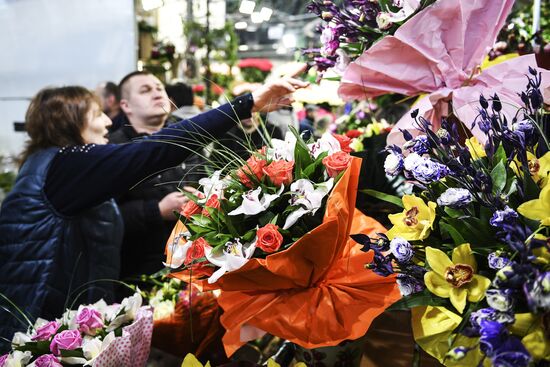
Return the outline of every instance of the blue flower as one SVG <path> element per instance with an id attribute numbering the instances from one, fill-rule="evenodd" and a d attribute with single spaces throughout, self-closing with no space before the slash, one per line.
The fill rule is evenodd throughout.
<path id="1" fill-rule="evenodd" d="M 427 158 L 422 157 L 415 153 L 411 153 L 404 159 L 404 166 L 405 170 L 409 171 L 415 179 L 424 184 L 427 184 L 438 181 L 450 173 L 447 166 L 444 165 Z"/>
<path id="2" fill-rule="evenodd" d="M 430 150 L 430 146 L 427 135 L 420 135 L 411 140 L 406 142 L 403 147 L 406 149 L 410 150 L 420 155 L 427 154 Z"/>
<path id="3" fill-rule="evenodd" d="M 550 311 L 550 272 L 547 271 L 537 276 L 535 280 L 527 282 L 524 286 L 524 292 L 526 296 L 530 309 L 534 312 L 542 312 L 542 313 Z"/>
<path id="4" fill-rule="evenodd" d="M 397 277 L 396 281 L 402 296 L 407 296 L 421 291 L 425 288 L 422 282 L 419 280 L 406 274 L 400 273 Z"/>
<path id="5" fill-rule="evenodd" d="M 375 252 L 373 260 L 369 265 L 368 263 L 368 268 L 373 270 L 373 272 L 381 276 L 386 277 L 394 273 L 393 268 L 390 256 L 387 257 L 381 254 L 382 253 Z"/>
<path id="6" fill-rule="evenodd" d="M 500 251 L 496 251 L 491 253 L 488 255 L 488 264 L 491 269 L 499 270 L 500 269 L 507 265 L 511 262 L 509 258 L 502 256 L 502 252 Z"/>
<path id="7" fill-rule="evenodd" d="M 511 324 L 515 321 L 515 317 L 510 313 L 504 312 L 500 312 L 494 309 L 489 307 L 490 308 L 484 308 L 471 313 L 470 318 L 470 323 L 475 333 L 480 334 L 481 324 L 482 321 L 494 321 L 503 324 Z"/>
<path id="8" fill-rule="evenodd" d="M 525 347 L 519 339 L 514 336 L 509 336 L 495 352 L 492 358 L 492 362 L 493 366 L 500 367 L 527 367 L 531 361 L 531 357 L 529 353 Z"/>
<path id="9" fill-rule="evenodd" d="M 472 202 L 473 198 L 469 190 L 461 188 L 450 188 L 443 192 L 437 200 L 437 204 L 441 206 L 448 206 L 452 208 L 458 209 L 466 207 L 470 203 Z"/>
<path id="10" fill-rule="evenodd" d="M 489 306 L 494 309 L 501 312 L 507 312 L 511 311 L 514 304 L 513 294 L 514 295 L 513 290 L 509 289 L 488 289 L 485 294 L 486 294 L 486 299 Z"/>
<path id="11" fill-rule="evenodd" d="M 384 164 L 384 168 L 386 173 L 391 176 L 395 176 L 399 174 L 403 169 L 404 165 L 404 159 L 402 155 L 400 154 L 396 154 L 392 152 L 390 152 L 390 153 L 386 158 Z"/>
<path id="12" fill-rule="evenodd" d="M 414 252 L 412 246 L 408 241 L 400 237 L 396 237 L 390 241 L 390 250 L 391 252 L 399 263 L 408 263 L 413 258 Z"/>
<path id="13" fill-rule="evenodd" d="M 499 210 L 495 211 L 495 212 L 490 220 L 490 224 L 495 227 L 502 227 L 506 224 L 513 224 L 519 216 L 517 212 L 509 207 L 507 205 L 503 210 Z"/>
<path id="14" fill-rule="evenodd" d="M 508 332 L 504 325 L 500 323 L 495 321 L 485 320 L 481 320 L 480 325 L 480 340 L 479 338 L 480 349 L 484 354 L 490 357 L 494 356 L 496 351 L 500 349 L 504 344 L 508 336 Z"/>

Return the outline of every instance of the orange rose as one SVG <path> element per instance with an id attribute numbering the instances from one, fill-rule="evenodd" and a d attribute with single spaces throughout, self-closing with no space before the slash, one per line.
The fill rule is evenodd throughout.
<path id="1" fill-rule="evenodd" d="M 276 186 L 280 186 L 283 184 L 288 185 L 292 182 L 293 178 L 294 161 L 289 162 L 282 160 L 278 161 L 274 161 L 263 169 L 263 172 L 268 176 L 272 183 Z"/>
<path id="2" fill-rule="evenodd" d="M 220 201 L 218 200 L 218 196 L 217 194 L 213 194 L 207 201 L 205 205 L 205 207 L 213 208 L 215 209 L 219 209 L 220 207 Z M 206 209 L 203 209 L 201 213 L 205 216 L 210 216 L 210 215 Z"/>
<path id="3" fill-rule="evenodd" d="M 182 208 L 180 212 L 181 215 L 188 219 L 190 219 L 191 216 L 195 214 L 199 214 L 201 211 L 201 207 L 191 200 L 190 200 L 186 202 L 186 203 Z"/>
<path id="4" fill-rule="evenodd" d="M 265 160 L 259 159 L 255 156 L 251 156 L 247 161 L 245 165 L 237 171 L 237 175 L 241 183 L 250 188 L 254 186 L 250 178 L 251 176 L 255 176 L 259 180 L 261 180 L 264 174 L 263 169 L 267 164 Z"/>
<path id="5" fill-rule="evenodd" d="M 327 170 L 328 175 L 331 177 L 335 177 L 341 172 L 345 170 L 349 165 L 351 161 L 351 156 L 347 153 L 341 151 L 333 154 L 324 158 L 322 161 Z"/>
<path id="6" fill-rule="evenodd" d="M 279 227 L 273 224 L 268 224 L 263 227 L 257 230 L 257 239 L 256 246 L 262 250 L 267 253 L 272 253 L 277 251 L 280 247 L 283 241 L 283 236 L 279 233 L 278 229 Z"/>
<path id="7" fill-rule="evenodd" d="M 339 141 L 341 150 L 346 153 L 350 153 L 352 150 L 349 146 L 351 142 L 351 140 L 348 136 L 337 134 L 333 134 L 334 138 L 335 138 Z"/>
<path id="8" fill-rule="evenodd" d="M 201 258 L 205 256 L 205 246 L 211 246 L 201 237 L 194 241 L 193 242 L 191 246 L 188 250 L 184 262 L 186 265 L 190 264 L 193 260 Z"/>

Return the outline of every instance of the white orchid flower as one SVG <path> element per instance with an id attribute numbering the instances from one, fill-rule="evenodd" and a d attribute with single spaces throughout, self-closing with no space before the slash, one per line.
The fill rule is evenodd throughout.
<path id="1" fill-rule="evenodd" d="M 306 179 L 299 179 L 290 186 L 291 198 L 289 201 L 290 205 L 301 206 L 293 211 L 287 218 L 283 227 L 286 230 L 296 223 L 303 215 L 310 213 L 314 215 L 321 206 L 323 199 L 330 191 L 335 183 L 332 177 L 328 181 L 314 186 L 314 183 Z"/>
<path id="2" fill-rule="evenodd" d="M 225 179 L 220 179 L 221 171 L 216 171 L 209 177 L 200 179 L 198 183 L 202 186 L 205 197 L 206 195 L 205 201 L 213 195 L 216 194 L 219 198 L 223 197 L 223 191 L 228 185 Z"/>
<path id="3" fill-rule="evenodd" d="M 328 155 L 332 155 L 334 153 L 341 151 L 340 142 L 329 132 L 325 132 L 320 139 L 319 139 L 314 143 L 307 145 L 311 153 L 315 159 L 324 152 L 328 152 Z"/>
<path id="4" fill-rule="evenodd" d="M 227 214 L 231 216 L 234 216 L 242 214 L 249 215 L 255 215 L 260 213 L 266 210 L 273 201 L 279 198 L 284 189 L 284 185 L 281 185 L 279 191 L 275 194 L 264 194 L 260 200 L 261 187 L 256 188 L 258 189 L 248 191 L 242 194 L 243 201 L 242 201 L 241 205 L 234 210 Z"/>
<path id="5" fill-rule="evenodd" d="M 217 254 L 213 253 L 213 248 L 205 249 L 205 255 L 209 262 L 220 268 L 214 272 L 208 280 L 208 283 L 211 284 L 215 282 L 226 273 L 239 269 L 247 263 L 253 254 L 256 247 L 256 239 L 251 243 L 242 245 L 238 238 L 233 242 L 228 242 L 225 244 L 222 252 Z"/>
<path id="6" fill-rule="evenodd" d="M 106 330 L 109 332 L 114 330 L 128 322 L 132 321 L 137 317 L 137 313 L 143 302 L 139 289 L 134 295 L 129 297 L 125 298 L 119 306 L 118 311 L 115 318 L 110 322 Z"/>
<path id="7" fill-rule="evenodd" d="M 29 351 L 21 352 L 23 351 L 21 351 L 16 350 L 12 352 L 4 362 L 3 367 L 20 367 L 27 366 L 32 356 L 31 352 Z"/>
<path id="8" fill-rule="evenodd" d="M 174 269 L 178 268 L 182 266 L 186 257 L 188 251 L 191 247 L 194 241 L 188 241 L 184 244 L 181 244 L 180 241 L 174 241 L 177 243 L 174 245 L 170 245 L 175 247 L 172 252 L 169 263 L 163 262 L 166 267 L 169 267 Z"/>
<path id="9" fill-rule="evenodd" d="M 266 156 L 268 160 L 279 160 L 294 161 L 294 152 L 297 140 L 292 132 L 287 132 L 285 136 L 285 140 L 275 139 L 271 139 L 271 143 L 272 147 L 267 149 Z"/>
<path id="10" fill-rule="evenodd" d="M 391 12 L 388 13 L 390 21 L 394 23 L 396 22 L 400 22 L 406 19 L 410 16 L 419 8 L 420 4 L 420 0 L 397 0 L 399 1 L 394 1 L 394 5 L 402 8 L 395 13 Z"/>

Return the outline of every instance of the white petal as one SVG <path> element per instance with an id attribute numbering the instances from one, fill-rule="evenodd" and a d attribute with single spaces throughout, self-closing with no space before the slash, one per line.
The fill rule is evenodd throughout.
<path id="1" fill-rule="evenodd" d="M 299 208 L 294 211 L 290 213 L 286 220 L 284 225 L 283 228 L 285 230 L 289 228 L 296 223 L 296 221 L 300 218 L 305 214 L 310 212 L 310 210 L 302 208 Z"/>
<path id="2" fill-rule="evenodd" d="M 193 242 L 191 241 L 187 241 L 184 245 L 178 244 L 177 244 L 175 249 L 172 253 L 171 260 L 170 258 L 170 263 L 167 263 L 163 262 L 164 265 L 168 267 L 173 268 L 175 269 L 180 267 L 184 262 L 187 253 Z"/>

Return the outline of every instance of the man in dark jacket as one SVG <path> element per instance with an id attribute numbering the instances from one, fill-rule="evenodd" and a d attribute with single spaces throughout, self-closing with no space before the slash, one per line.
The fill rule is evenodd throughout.
<path id="1" fill-rule="evenodd" d="M 157 172 L 120 197 L 116 198 L 123 218 L 125 227 L 121 258 L 121 279 L 134 278 L 142 274 L 151 274 L 163 268 L 164 247 L 176 220 L 173 212 L 181 209 L 188 199 L 177 189 L 195 185 L 203 175 L 203 166 L 198 156 L 193 155 L 180 165 L 167 170 Z M 165 126 L 170 110 L 170 103 L 163 84 L 154 76 L 146 72 L 134 72 L 123 78 L 119 86 L 121 95 L 121 107 L 130 122 L 109 136 L 110 143 L 128 143 L 156 132 Z"/>

